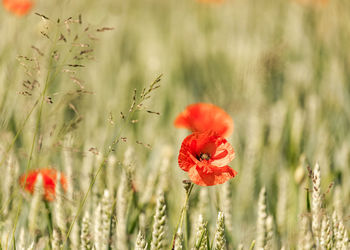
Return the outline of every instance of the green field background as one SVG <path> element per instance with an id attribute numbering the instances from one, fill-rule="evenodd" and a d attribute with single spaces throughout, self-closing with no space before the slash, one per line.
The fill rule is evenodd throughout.
<path id="1" fill-rule="evenodd" d="M 312 181 L 308 177 L 307 165 L 313 168 L 318 161 L 321 171 L 322 213 L 331 216 L 335 209 L 343 220 L 345 228 L 349 228 L 350 174 L 350 2 L 345 0 L 331 0 L 326 5 L 306 4 L 285 0 L 232 0 L 219 4 L 207 4 L 192 0 L 130 0 L 66 1 L 36 1 L 32 11 L 26 16 L 16 17 L 2 8 L 0 12 L 0 133 L 1 188 L 0 238 L 3 249 L 14 247 L 13 243 L 19 240 L 21 231 L 25 231 L 27 246 L 33 241 L 50 249 L 46 206 L 41 203 L 37 213 L 39 219 L 34 232 L 29 227 L 32 196 L 22 191 L 17 180 L 25 171 L 50 165 L 69 176 L 69 192 L 63 203 L 68 229 L 102 159 L 116 136 L 126 137 L 126 142 L 120 141 L 108 159 L 113 155 L 115 166 L 102 168 L 77 220 L 78 229 L 74 232 L 78 234 L 84 212 L 94 213 L 106 188 L 117 205 L 117 195 L 123 173 L 129 173 L 134 190 L 126 190 L 128 248 L 133 250 L 138 230 L 141 226 L 139 206 L 146 221 L 145 234 L 148 243 L 152 238 L 152 224 L 158 189 L 165 193 L 167 224 L 164 243 L 165 249 L 169 248 L 185 197 L 182 181 L 189 176 L 178 167 L 177 156 L 182 141 L 189 132 L 173 127 L 173 120 L 187 105 L 198 102 L 208 102 L 219 106 L 232 116 L 235 126 L 233 135 L 228 139 L 235 150 L 237 156 L 229 165 L 239 173 L 226 184 L 212 187 L 194 187 L 188 208 L 184 249 L 192 249 L 197 218 L 200 212 L 208 223 L 210 240 L 214 239 L 217 211 L 226 211 L 226 240 L 228 249 L 235 249 L 241 243 L 246 250 L 257 237 L 258 197 L 262 186 L 267 188 L 267 213 L 273 217 L 273 224 L 271 249 L 304 249 L 299 244 L 301 217 L 311 218 Z M 121 120 L 120 112 L 128 116 L 135 88 L 137 95 L 160 75 L 162 87 L 151 92 L 151 98 L 144 102 L 145 110 L 133 114 L 129 121 Z M 22 83 L 28 79 L 36 79 L 40 85 L 29 91 L 31 95 L 20 93 L 27 90 Z M 92 48 L 89 58 L 74 58 L 81 50 Z M 64 22 L 70 17 L 77 21 L 80 13 L 82 22 L 69 23 L 69 32 Z M 145 202 L 140 200 L 147 188 L 151 194 Z M 65 69 L 76 71 L 76 83 Z M 160 115 L 144 112 L 146 110 L 159 111 Z M 40 18 L 35 12 L 45 15 L 51 20 Z M 103 32 L 96 31 L 104 27 L 114 28 Z M 66 248 L 75 248 L 69 239 Z M 85 67 L 72 67 L 67 64 L 80 64 Z M 67 41 L 59 40 L 61 33 Z M 54 202 L 47 205 L 54 210 Z M 45 98 L 41 97 L 46 85 Z M 41 55 L 32 46 L 40 50 Z M 24 58 L 36 58 L 31 61 Z"/>

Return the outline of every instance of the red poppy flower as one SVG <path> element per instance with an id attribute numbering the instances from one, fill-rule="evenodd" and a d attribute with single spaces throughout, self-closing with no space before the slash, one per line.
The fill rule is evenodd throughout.
<path id="1" fill-rule="evenodd" d="M 2 0 L 3 5 L 5 9 L 6 9 L 14 14 L 21 16 L 27 14 L 33 6 L 34 2 L 30 0 Z"/>
<path id="2" fill-rule="evenodd" d="M 201 186 L 209 186 L 221 184 L 234 177 L 238 173 L 227 165 L 227 164 L 233 160 L 235 156 L 234 150 L 227 140 L 212 131 L 208 131 L 202 133 L 198 132 L 190 135 L 185 138 L 181 146 L 179 154 L 178 161 L 180 168 L 188 173 L 191 180 L 194 183 Z"/>
<path id="3" fill-rule="evenodd" d="M 44 195 L 44 199 L 48 201 L 53 201 L 55 198 L 55 190 L 57 178 L 57 171 L 54 169 L 45 168 L 43 169 L 34 170 L 22 175 L 19 180 L 21 186 L 27 191 L 32 194 L 34 193 L 35 183 L 39 174 L 41 174 L 43 183 Z M 67 191 L 67 180 L 65 176 L 61 173 L 60 176 L 60 182 L 64 191 Z"/>
<path id="4" fill-rule="evenodd" d="M 183 112 L 179 114 L 175 120 L 174 125 L 179 128 L 186 128 L 194 132 L 204 132 L 210 130 L 215 131 L 219 136 L 227 137 L 231 135 L 233 131 L 233 120 L 225 111 L 218 107 L 212 104 L 206 103 L 196 103 L 188 106 Z"/>
<path id="5" fill-rule="evenodd" d="M 296 1 L 300 3 L 300 4 L 307 5 L 312 5 L 316 7 L 320 6 L 324 6 L 328 4 L 329 2 L 329 0 L 294 0 Z"/>

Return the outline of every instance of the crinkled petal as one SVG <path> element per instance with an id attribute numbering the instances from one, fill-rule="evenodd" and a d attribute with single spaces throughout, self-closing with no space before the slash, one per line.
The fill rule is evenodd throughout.
<path id="1" fill-rule="evenodd" d="M 195 163 L 192 159 L 196 157 L 192 155 L 191 150 L 191 145 L 190 138 L 186 137 L 181 146 L 181 147 L 178 158 L 178 163 L 181 169 L 187 172 L 192 167 L 196 164 Z"/>
<path id="2" fill-rule="evenodd" d="M 214 131 L 208 131 L 201 133 L 194 133 L 188 138 L 197 142 L 195 148 L 191 147 L 192 154 L 207 153 L 210 155 L 211 160 L 211 164 L 220 167 L 224 166 L 230 163 L 235 157 L 235 153 L 233 148 L 228 141 L 224 138 L 220 136 Z"/>
<path id="3" fill-rule="evenodd" d="M 186 138 L 191 145 L 191 152 L 194 154 L 203 153 L 207 153 L 210 155 L 214 155 L 219 145 L 227 141 L 226 140 L 226 139 L 222 137 L 214 131 L 212 130 L 207 130 L 209 131 L 201 132 L 195 132 Z"/>
<path id="4" fill-rule="evenodd" d="M 197 164 L 198 166 L 198 159 L 203 153 L 207 153 L 210 157 L 210 164 L 218 167 L 222 167 L 228 164 L 234 159 L 235 155 L 234 149 L 232 147 L 226 139 L 220 136 L 213 131 L 201 132 L 194 133 L 186 137 L 182 143 L 178 159 L 179 167 L 185 171 L 189 171 L 190 168 Z"/>
<path id="5" fill-rule="evenodd" d="M 198 160 L 196 158 L 202 153 L 214 154 L 216 150 L 216 146 L 215 142 L 219 136 L 215 134 L 211 130 L 206 132 L 200 133 L 199 132 L 191 134 L 185 138 L 182 143 L 181 148 L 179 154 L 178 161 L 180 168 L 184 170 L 184 171 L 188 171 L 190 168 L 196 164 Z"/>
<path id="6" fill-rule="evenodd" d="M 216 166 L 221 167 L 226 165 L 232 161 L 235 157 L 235 153 L 233 148 L 224 138 L 219 145 L 218 145 L 214 154 L 211 158 L 212 160 L 211 164 Z"/>
<path id="7" fill-rule="evenodd" d="M 205 173 L 201 167 L 197 166 L 191 168 L 188 172 L 190 178 L 192 182 L 198 185 L 203 186 L 210 186 L 224 183 L 235 176 L 237 172 L 228 166 L 219 167 L 211 166 L 210 165 L 210 169 L 213 171 L 210 173 Z"/>

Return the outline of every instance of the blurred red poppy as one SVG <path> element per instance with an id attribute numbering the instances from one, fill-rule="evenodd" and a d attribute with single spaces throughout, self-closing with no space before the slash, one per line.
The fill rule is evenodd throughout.
<path id="1" fill-rule="evenodd" d="M 34 3 L 33 1 L 29 0 L 2 0 L 3 5 L 5 9 L 6 9 L 14 14 L 21 16 L 27 14 L 31 9 Z"/>
<path id="2" fill-rule="evenodd" d="M 53 201 L 55 198 L 55 190 L 58 173 L 55 169 L 45 168 L 41 169 L 39 169 L 31 171 L 26 174 L 23 174 L 19 179 L 20 185 L 27 191 L 32 194 L 34 193 L 35 184 L 37 179 L 38 175 L 41 174 L 43 183 L 44 197 L 45 200 L 49 201 Z M 61 173 L 60 174 L 60 182 L 64 191 L 66 192 L 67 190 L 67 180 L 65 176 Z"/>
<path id="3" fill-rule="evenodd" d="M 324 6 L 328 4 L 329 2 L 329 0 L 296 0 L 294 1 L 301 3 L 299 4 L 308 5 L 312 5 L 316 7 L 319 6 Z"/>
<path id="4" fill-rule="evenodd" d="M 212 104 L 206 103 L 197 103 L 188 106 L 183 112 L 179 114 L 175 120 L 174 125 L 179 128 L 186 128 L 194 132 L 204 132 L 210 130 L 215 131 L 219 136 L 227 137 L 231 135 L 233 131 L 233 120 L 225 111 L 218 107 Z"/>
<path id="5" fill-rule="evenodd" d="M 191 180 L 194 183 L 201 186 L 209 186 L 221 184 L 234 177 L 238 173 L 227 165 L 227 164 L 233 160 L 235 156 L 234 150 L 227 140 L 212 131 L 208 131 L 206 132 L 196 132 L 186 137 L 183 142 L 179 154 L 178 161 L 180 168 L 188 173 Z"/>

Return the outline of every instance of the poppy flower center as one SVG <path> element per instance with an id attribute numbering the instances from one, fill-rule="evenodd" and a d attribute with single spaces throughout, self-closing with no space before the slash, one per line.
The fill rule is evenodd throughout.
<path id="1" fill-rule="evenodd" d="M 209 160 L 210 159 L 210 155 L 206 153 L 201 153 L 200 156 L 200 160 Z"/>

